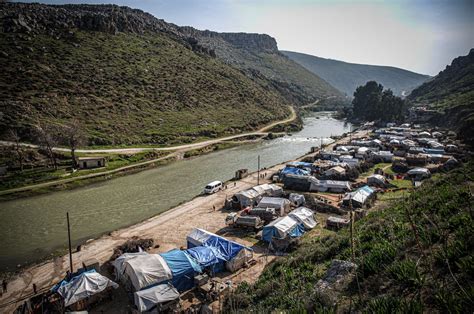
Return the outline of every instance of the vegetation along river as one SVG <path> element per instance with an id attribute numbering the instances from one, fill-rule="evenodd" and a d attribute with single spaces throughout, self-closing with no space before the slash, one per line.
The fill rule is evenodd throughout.
<path id="1" fill-rule="evenodd" d="M 261 155 L 261 166 L 266 167 L 296 158 L 308 152 L 312 146 L 319 146 L 321 137 L 326 138 L 332 135 L 338 135 L 349 131 L 349 125 L 332 118 L 330 113 L 316 113 L 304 118 L 304 129 L 292 135 L 253 144 L 247 144 L 226 150 L 218 151 L 191 159 L 178 161 L 160 167 L 71 190 L 58 192 L 0 203 L 0 270 L 13 270 L 18 264 L 31 263 L 47 256 L 56 250 L 67 247 L 66 211 L 70 212 L 73 246 L 77 245 L 85 240 L 96 237 L 104 233 L 139 222 L 169 209 L 199 194 L 207 183 L 214 180 L 224 181 L 232 178 L 236 169 L 247 168 L 251 171 L 257 170 L 257 156 Z"/>

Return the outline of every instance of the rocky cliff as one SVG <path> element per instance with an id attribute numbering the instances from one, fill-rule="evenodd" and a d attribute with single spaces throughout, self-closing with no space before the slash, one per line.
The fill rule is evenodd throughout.
<path id="1" fill-rule="evenodd" d="M 0 5 L 0 105 L 0 138 L 4 139 L 12 128 L 26 141 L 35 141 L 37 126 L 41 126 L 53 134 L 58 133 L 67 121 L 77 120 L 81 124 L 90 145 L 111 145 L 149 143 L 169 145 L 255 129 L 272 121 L 284 118 L 289 114 L 287 103 L 278 91 L 263 77 L 257 80 L 216 58 L 212 50 L 199 44 L 198 40 L 180 31 L 177 26 L 167 23 L 139 10 L 109 5 L 55 5 L 4 3 Z"/>

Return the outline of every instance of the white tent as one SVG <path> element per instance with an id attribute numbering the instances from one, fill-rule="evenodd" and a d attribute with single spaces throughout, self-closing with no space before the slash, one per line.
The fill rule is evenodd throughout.
<path id="1" fill-rule="evenodd" d="M 350 190 L 350 185 L 348 181 L 323 180 L 317 180 L 319 181 L 315 181 L 311 182 L 311 183 L 310 191 L 327 192 L 325 191 L 339 192 L 343 192 L 349 190 Z"/>
<path id="2" fill-rule="evenodd" d="M 372 185 L 379 186 L 383 186 L 387 184 L 388 182 L 386 178 L 382 175 L 378 174 L 371 174 L 367 179 L 367 184 Z"/>
<path id="3" fill-rule="evenodd" d="M 317 224 L 316 220 L 314 219 L 314 215 L 312 211 L 309 209 L 305 207 L 299 207 L 294 210 L 288 214 L 288 215 L 302 224 L 303 224 L 306 229 L 310 229 L 314 228 Z"/>
<path id="4" fill-rule="evenodd" d="M 296 206 L 299 206 L 304 205 L 305 201 L 305 199 L 304 195 L 295 193 L 290 193 L 289 197 L 289 201 Z"/>
<path id="5" fill-rule="evenodd" d="M 94 295 L 103 291 L 109 287 L 118 288 L 118 284 L 112 281 L 106 277 L 96 272 L 86 272 L 74 278 L 66 284 L 61 286 L 57 291 L 60 296 L 64 299 L 64 304 L 66 307 L 71 305 L 86 298 Z"/>
<path id="6" fill-rule="evenodd" d="M 158 304 L 178 299 L 180 295 L 178 291 L 170 284 L 161 284 L 149 288 L 144 290 L 138 291 L 134 293 L 134 301 L 136 306 L 140 312 L 150 311 Z"/>
<path id="7" fill-rule="evenodd" d="M 119 257 L 113 264 L 116 267 L 117 273 L 120 277 L 122 276 L 129 280 L 136 291 L 140 290 L 154 284 L 163 282 L 164 281 L 172 279 L 172 272 L 164 259 L 159 254 L 151 254 L 144 253 L 131 256 L 127 256 L 124 258 Z"/>
<path id="8" fill-rule="evenodd" d="M 254 202 L 258 202 L 263 196 L 281 196 L 283 192 L 282 188 L 276 185 L 272 184 L 263 184 L 254 187 L 250 189 L 236 193 L 234 197 L 243 207 L 248 206 L 253 206 Z"/>
<path id="9" fill-rule="evenodd" d="M 276 197 L 263 197 L 259 202 L 257 207 L 262 208 L 274 208 L 277 212 L 278 210 L 281 216 L 282 216 L 287 208 L 289 211 L 290 206 L 290 202 L 288 199 Z"/>
<path id="10" fill-rule="evenodd" d="M 424 168 L 418 167 L 420 168 L 415 168 L 408 171 L 407 174 L 410 176 L 430 177 L 430 173 L 429 169 L 425 168 Z"/>
<path id="11" fill-rule="evenodd" d="M 273 238 L 284 239 L 290 237 L 300 237 L 304 232 L 304 228 L 298 221 L 293 218 L 289 216 L 285 216 L 277 219 L 273 221 L 264 227 L 262 233 L 262 239 L 267 242 L 271 242 Z"/>

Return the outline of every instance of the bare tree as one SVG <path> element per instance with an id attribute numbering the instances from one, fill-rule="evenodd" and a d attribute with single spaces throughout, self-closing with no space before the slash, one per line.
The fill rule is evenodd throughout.
<path id="1" fill-rule="evenodd" d="M 75 156 L 75 152 L 77 148 L 85 143 L 85 135 L 81 123 L 77 119 L 73 119 L 71 122 L 63 126 L 61 134 L 63 141 L 68 145 L 71 150 L 72 165 L 73 169 L 77 167 L 77 161 Z"/>
<path id="2" fill-rule="evenodd" d="M 19 167 L 20 167 L 21 171 L 23 171 L 23 164 L 24 152 L 20 142 L 20 138 L 16 130 L 14 129 L 9 129 L 8 132 L 7 136 L 10 141 L 14 143 L 12 146 L 15 152 Z"/>
<path id="3" fill-rule="evenodd" d="M 58 166 L 57 162 L 56 157 L 53 151 L 53 148 L 56 143 L 54 133 L 52 129 L 53 128 L 43 126 L 40 122 L 36 126 L 36 131 L 38 136 L 38 140 L 40 148 L 46 152 L 49 159 L 51 163 L 55 170 L 57 170 Z"/>

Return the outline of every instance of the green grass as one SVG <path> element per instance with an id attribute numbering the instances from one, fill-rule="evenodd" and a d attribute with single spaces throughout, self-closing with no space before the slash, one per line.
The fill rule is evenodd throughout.
<path id="1" fill-rule="evenodd" d="M 73 118 L 78 119 L 85 129 L 90 145 L 94 146 L 177 145 L 255 129 L 272 121 L 285 118 L 290 114 L 283 98 L 276 92 L 268 90 L 252 81 L 241 72 L 209 56 L 195 53 L 179 42 L 163 33 L 152 33 L 140 35 L 129 33 L 110 34 L 99 32 L 74 30 L 74 34 L 57 37 L 42 34 L 26 36 L 12 33 L 0 33 L 0 49 L 8 55 L 0 77 L 0 98 L 5 109 L 3 117 L 0 121 L 0 134 L 13 127 L 17 128 L 24 140 L 34 140 L 31 125 L 37 119 L 46 125 L 59 126 Z"/>
<path id="2" fill-rule="evenodd" d="M 454 170 L 438 179 L 427 180 L 424 185 L 392 203 L 383 210 L 377 211 L 356 222 L 354 228 L 355 262 L 358 266 L 358 285 L 354 283 L 339 294 L 336 308 L 326 303 L 315 293 L 314 285 L 324 274 L 332 259 L 351 260 L 350 235 L 349 230 L 342 230 L 337 233 L 328 232 L 320 236 L 306 235 L 298 248 L 287 256 L 279 258 L 268 266 L 254 285 L 242 284 L 226 299 L 225 310 L 235 312 L 246 312 L 250 310 L 257 312 L 279 311 L 296 312 L 344 312 L 353 311 L 367 313 L 417 313 L 448 312 L 455 313 L 470 312 L 473 307 L 474 285 L 474 223 L 471 211 L 472 197 L 469 188 L 474 178 L 474 165 L 470 163 L 464 167 Z"/>

